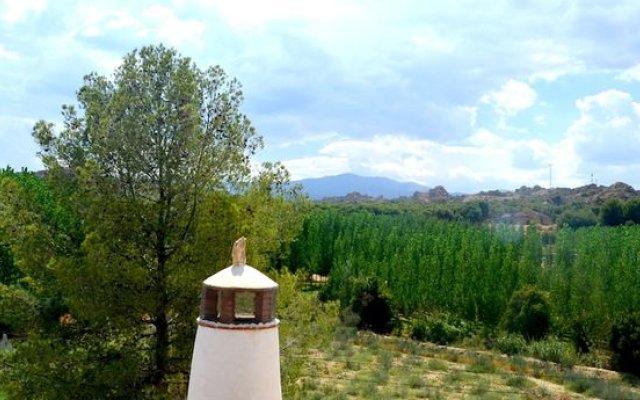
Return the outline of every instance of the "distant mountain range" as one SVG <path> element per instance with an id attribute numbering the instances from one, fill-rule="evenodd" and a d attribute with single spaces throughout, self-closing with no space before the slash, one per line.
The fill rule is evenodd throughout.
<path id="1" fill-rule="evenodd" d="M 318 178 L 303 179 L 291 183 L 301 184 L 311 199 L 317 200 L 334 197 L 341 197 L 356 192 L 362 195 L 374 197 L 383 197 L 387 199 L 397 198 L 403 196 L 412 196 L 416 191 L 421 192 L 429 191 L 429 187 L 424 186 L 413 182 L 401 182 L 387 178 L 381 177 L 368 177 L 351 174 L 340 174 L 342 175 L 329 176 Z"/>

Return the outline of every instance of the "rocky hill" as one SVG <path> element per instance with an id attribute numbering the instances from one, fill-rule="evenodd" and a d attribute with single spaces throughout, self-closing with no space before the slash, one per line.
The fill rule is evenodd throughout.
<path id="1" fill-rule="evenodd" d="M 543 188 L 539 186 L 529 187 L 523 186 L 513 191 L 493 191 L 481 192 L 477 194 L 462 196 L 465 201 L 481 200 L 502 199 L 522 200 L 531 199 L 544 199 L 556 205 L 581 203 L 599 205 L 610 199 L 615 199 L 628 200 L 640 196 L 640 191 L 635 190 L 632 186 L 622 182 L 618 182 L 608 186 L 600 186 L 592 184 L 576 188 Z"/>

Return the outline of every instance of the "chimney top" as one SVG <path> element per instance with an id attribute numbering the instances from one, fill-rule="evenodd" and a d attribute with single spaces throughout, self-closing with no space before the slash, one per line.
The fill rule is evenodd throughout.
<path id="1" fill-rule="evenodd" d="M 204 285 L 212 288 L 227 289 L 251 289 L 255 290 L 270 289 L 278 288 L 278 284 L 262 273 L 250 265 L 242 264 L 244 265 L 232 265 L 209 277 L 203 283 Z"/>
<path id="2" fill-rule="evenodd" d="M 250 265 L 246 264 L 246 238 L 242 237 L 235 241 L 232 250 L 232 265 L 207 278 L 203 283 L 206 287 L 221 289 L 238 289 L 263 290 L 276 289 L 278 284 L 262 273 Z"/>

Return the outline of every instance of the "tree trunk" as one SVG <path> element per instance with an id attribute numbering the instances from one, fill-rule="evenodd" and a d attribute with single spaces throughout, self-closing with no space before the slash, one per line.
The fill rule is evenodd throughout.
<path id="1" fill-rule="evenodd" d="M 155 351 L 155 361 L 154 384 L 160 388 L 164 388 L 166 385 L 165 377 L 168 369 L 168 353 L 169 339 L 168 324 L 166 312 L 159 307 L 155 319 L 156 336 Z"/>
<path id="2" fill-rule="evenodd" d="M 168 301 L 166 283 L 165 268 L 167 260 L 166 251 L 164 247 L 164 235 L 159 235 L 159 244 L 157 250 L 157 257 L 158 263 L 156 279 L 156 287 L 155 287 L 157 299 L 154 322 L 156 330 L 155 353 L 155 362 L 153 378 L 153 382 L 160 390 L 164 391 L 167 387 L 165 378 L 168 371 L 169 330 L 167 313 L 168 309 Z"/>

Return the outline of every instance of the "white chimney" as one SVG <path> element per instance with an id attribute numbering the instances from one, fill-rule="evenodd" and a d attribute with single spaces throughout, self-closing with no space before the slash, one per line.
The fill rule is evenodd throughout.
<path id="1" fill-rule="evenodd" d="M 246 264 L 245 250 L 246 240 L 242 238 L 235 242 L 233 252 L 233 265 L 206 279 L 203 284 L 201 307 L 193 354 L 188 393 L 188 400 L 203 400 L 207 399 L 226 400 L 281 400 L 278 327 L 279 322 L 275 317 L 275 303 L 278 284 L 254 268 Z"/>

